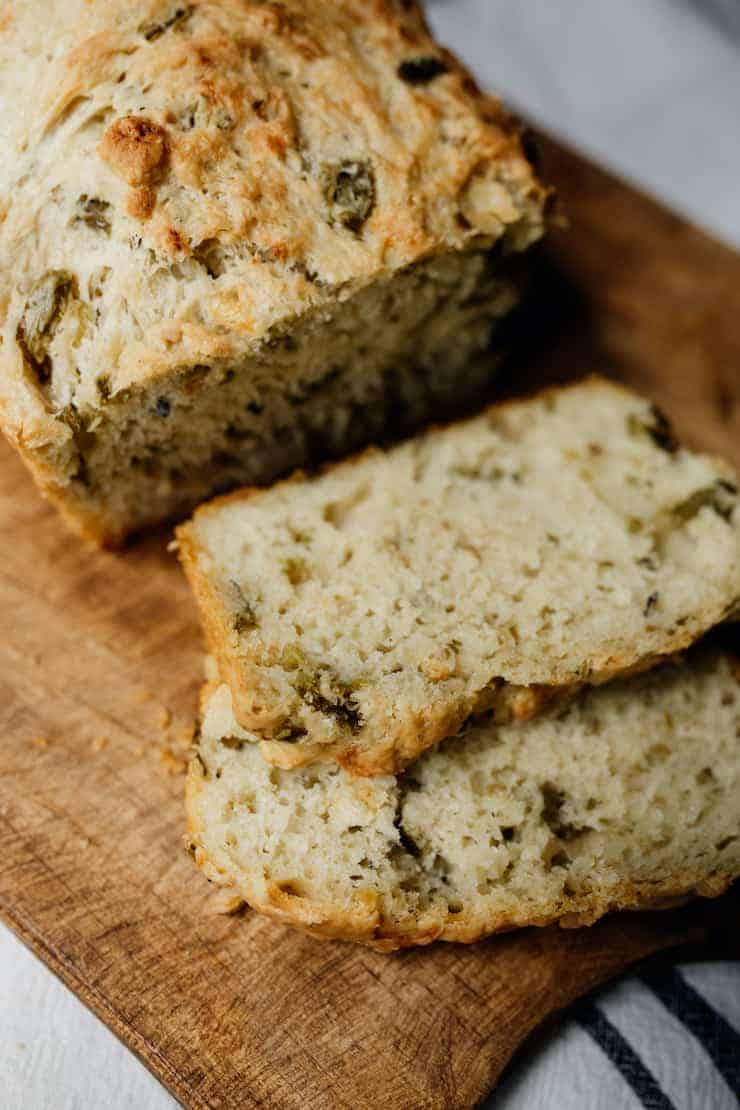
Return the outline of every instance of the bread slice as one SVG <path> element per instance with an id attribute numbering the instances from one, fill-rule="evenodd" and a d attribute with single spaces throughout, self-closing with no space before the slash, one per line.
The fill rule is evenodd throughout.
<path id="1" fill-rule="evenodd" d="M 740 871 L 740 676 L 730 657 L 705 649 L 690 660 L 586 692 L 577 700 L 532 721 L 502 725 L 484 721 L 427 753 L 400 778 L 355 779 L 334 764 L 288 771 L 268 766 L 233 716 L 228 686 L 211 686 L 204 698 L 200 749 L 190 768 L 187 791 L 189 844 L 204 873 L 265 913 L 317 935 L 351 940 L 387 949 L 444 940 L 470 942 L 502 929 L 559 922 L 564 926 L 589 924 L 613 909 L 654 907 L 691 894 L 719 895 Z"/>
<path id="2" fill-rule="evenodd" d="M 642 668 L 684 648 L 740 606 L 740 516 L 735 475 L 725 463 L 679 449 L 662 418 L 647 402 L 617 386 L 595 379 L 520 402 L 495 406 L 476 418 L 431 432 L 386 452 L 373 451 L 314 477 L 298 477 L 265 492 L 245 491 L 202 508 L 178 533 L 181 553 L 222 678 L 231 688 L 237 720 L 262 739 L 265 758 L 284 767 L 333 758 L 357 774 L 396 773 L 432 744 L 455 732 L 469 715 L 494 708 L 499 718 L 530 716 L 552 698 Z"/>
<path id="3" fill-rule="evenodd" d="M 513 124 L 497 103 L 481 94 L 464 68 L 433 41 L 415 1 L 370 4 L 365 0 L 265 3 L 86 0 L 24 0 L 0 17 L 0 420 L 44 491 L 60 505 L 75 528 L 101 541 L 116 542 L 130 531 L 190 509 L 207 495 L 236 484 L 262 482 L 313 458 L 335 454 L 379 436 L 391 420 L 407 426 L 483 387 L 503 341 L 488 341 L 519 297 L 522 252 L 542 234 L 546 191 L 537 183 Z"/>

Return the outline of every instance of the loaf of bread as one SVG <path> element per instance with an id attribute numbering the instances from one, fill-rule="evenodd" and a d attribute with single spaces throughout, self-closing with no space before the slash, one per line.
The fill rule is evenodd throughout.
<path id="1" fill-rule="evenodd" d="M 222 679 L 231 687 L 237 720 L 262 739 L 265 758 L 286 767 L 335 758 L 355 774 L 397 773 L 426 748 L 455 732 L 470 715 L 495 708 L 498 718 L 531 716 L 551 699 L 644 667 L 683 649 L 740 607 L 740 515 L 735 475 L 725 463 L 680 449 L 662 416 L 650 404 L 617 386 L 593 379 L 527 400 L 492 407 L 479 416 L 423 435 L 385 452 L 375 450 L 329 469 L 320 476 L 297 477 L 266 491 L 244 491 L 205 506 L 178 533 L 181 552 Z"/>
<path id="2" fill-rule="evenodd" d="M 18 1 L 0 14 L 0 422 L 42 487 L 81 532 L 111 544 L 136 529 L 192 508 L 203 497 L 237 484 L 264 482 L 299 464 L 370 441 L 393 424 L 406 426 L 482 387 L 497 356 L 495 330 L 517 300 L 524 250 L 542 234 L 545 193 L 535 179 L 512 122 L 452 56 L 433 42 L 415 0 L 281 0 L 145 0 Z"/>
<path id="3" fill-rule="evenodd" d="M 469 942 L 501 929 L 559 921 L 564 926 L 589 924 L 610 910 L 660 905 L 689 894 L 717 895 L 740 873 L 740 765 L 736 756 L 740 723 L 740 679 L 731 659 L 706 649 L 688 661 L 602 687 L 532 721 L 502 725 L 484 721 L 428 752 L 400 778 L 354 779 L 334 764 L 288 771 L 269 767 L 233 717 L 228 686 L 212 687 L 204 699 L 201 742 L 188 777 L 189 846 L 203 872 L 259 910 L 319 936 L 348 939 L 387 949 L 442 940 Z"/>

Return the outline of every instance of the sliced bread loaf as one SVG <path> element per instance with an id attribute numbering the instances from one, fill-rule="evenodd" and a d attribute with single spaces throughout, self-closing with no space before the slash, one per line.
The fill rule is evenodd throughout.
<path id="1" fill-rule="evenodd" d="M 300 477 L 265 491 L 246 491 L 204 506 L 178 533 L 180 549 L 222 678 L 231 688 L 237 721 L 262 739 L 267 760 L 288 767 L 330 757 L 357 774 L 396 773 L 429 746 L 456 732 L 469 715 L 494 707 L 499 719 L 529 716 L 558 694 L 652 665 L 662 657 L 682 650 L 740 605 L 740 519 L 734 473 L 726 464 L 679 448 L 661 416 L 647 402 L 618 387 L 596 379 L 520 402 L 492 407 L 474 419 L 430 432 L 385 453 L 375 450 L 314 477 Z"/>
<path id="2" fill-rule="evenodd" d="M 740 873 L 740 678 L 730 658 L 706 649 L 692 659 L 584 693 L 579 699 L 530 721 L 499 726 L 485 721 L 426 753 L 404 776 L 356 779 L 334 764 L 289 771 L 268 766 L 234 719 L 228 686 L 211 687 L 204 698 L 201 745 L 189 773 L 187 797 L 190 845 L 203 872 L 267 914 L 321 936 L 348 939 L 388 949 L 440 939 L 471 942 L 488 933 L 523 925 L 587 925 L 612 909 L 657 905 L 690 894 L 717 895 Z"/>
<path id="3" fill-rule="evenodd" d="M 494 361 L 505 350 L 500 325 L 519 298 L 524 254 L 544 230 L 546 197 L 525 155 L 517 127 L 496 101 L 482 94 L 461 64 L 433 40 L 416 0 L 370 3 L 365 0 L 253 2 L 225 0 L 178 4 L 173 0 L 26 0 L 0 4 L 0 422 L 41 485 L 76 528 L 106 543 L 193 506 L 225 487 L 271 480 L 292 468 L 375 439 L 391 421 L 409 425 L 481 389 L 490 373 L 489 339 Z"/>

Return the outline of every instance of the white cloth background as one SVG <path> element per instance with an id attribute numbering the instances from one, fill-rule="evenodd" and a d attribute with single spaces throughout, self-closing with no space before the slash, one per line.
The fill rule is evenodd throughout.
<path id="1" fill-rule="evenodd" d="M 729 240 L 740 245 L 740 128 L 740 18 L 733 18 L 733 0 L 549 0 L 429 0 L 430 15 L 442 39 L 462 53 L 485 84 L 502 92 L 512 105 Z M 6 931 L 0 926 L 0 1105 L 6 1110 L 165 1110 L 174 1101 L 104 1026 Z M 638 1053 L 669 1100 L 659 1105 L 680 1110 L 731 1110 L 739 1103 L 705 1049 L 641 982 L 630 980 L 600 996 L 599 1010 Z M 584 1029 L 572 1020 L 528 1051 L 488 1104 L 502 1110 L 628 1110 L 641 1104 L 630 1086 Z M 683 968 L 685 980 L 724 1014 L 730 1028 L 740 1032 L 740 971 L 737 964 L 719 963 Z"/>

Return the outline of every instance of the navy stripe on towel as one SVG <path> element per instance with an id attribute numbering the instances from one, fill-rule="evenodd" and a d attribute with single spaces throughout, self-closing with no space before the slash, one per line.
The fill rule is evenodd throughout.
<path id="1" fill-rule="evenodd" d="M 701 1044 L 734 1094 L 740 1093 L 740 1034 L 690 985 L 676 968 L 670 967 L 642 973 L 642 982 L 653 991 L 668 1010 L 679 1019 Z"/>
<path id="2" fill-rule="evenodd" d="M 576 1015 L 580 1025 L 589 1034 L 620 1073 L 647 1110 L 675 1110 L 674 1104 L 662 1090 L 657 1081 L 638 1055 L 617 1029 L 593 1003 L 588 1002 L 578 1007 Z"/>

